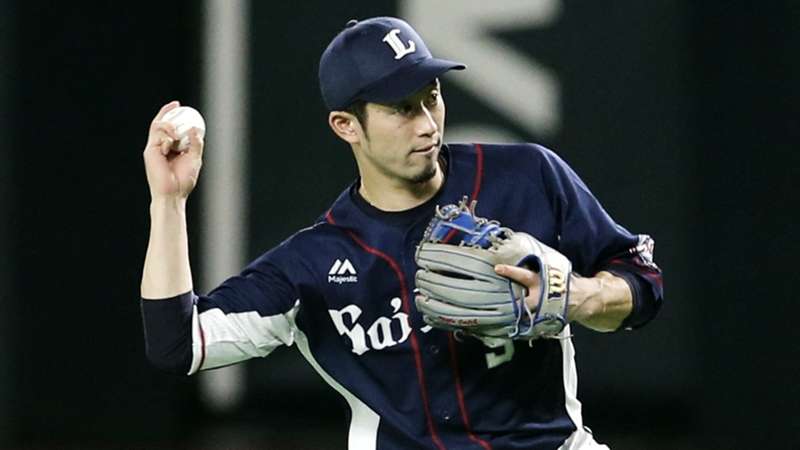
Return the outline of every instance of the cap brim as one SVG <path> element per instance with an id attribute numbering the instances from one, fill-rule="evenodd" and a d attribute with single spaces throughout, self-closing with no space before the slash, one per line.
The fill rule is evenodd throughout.
<path id="1" fill-rule="evenodd" d="M 463 64 L 452 61 L 434 58 L 428 58 L 416 64 L 397 71 L 380 80 L 360 93 L 356 98 L 371 102 L 384 104 L 397 102 L 418 91 L 430 83 L 436 78 L 451 70 L 462 70 L 467 67 Z"/>

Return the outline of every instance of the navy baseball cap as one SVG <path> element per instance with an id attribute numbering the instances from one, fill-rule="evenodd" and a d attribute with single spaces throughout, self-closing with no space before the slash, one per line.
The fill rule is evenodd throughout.
<path id="1" fill-rule="evenodd" d="M 347 23 L 346 28 L 333 39 L 321 56 L 319 68 L 319 81 L 323 99 L 329 110 L 343 110 L 358 100 L 379 103 L 392 103 L 400 100 L 424 87 L 437 77 L 448 71 L 466 69 L 464 64 L 433 57 L 425 44 L 415 30 L 403 20 L 391 17 L 376 17 L 360 21 L 352 20 Z"/>

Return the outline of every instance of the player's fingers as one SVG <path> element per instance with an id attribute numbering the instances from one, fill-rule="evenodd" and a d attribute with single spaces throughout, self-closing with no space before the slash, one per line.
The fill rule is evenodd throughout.
<path id="1" fill-rule="evenodd" d="M 163 156 L 167 156 L 174 145 L 175 139 L 175 130 L 173 125 L 160 119 L 169 111 L 181 105 L 179 101 L 171 101 L 161 107 L 151 123 L 145 148 L 143 153 L 145 160 L 152 159 L 153 155 L 159 154 Z"/>
<path id="2" fill-rule="evenodd" d="M 180 106 L 180 101 L 172 101 L 162 106 L 150 124 L 153 126 L 162 119 L 165 114 L 176 107 Z"/>
<path id="3" fill-rule="evenodd" d="M 177 141 L 177 134 L 174 127 L 171 123 L 162 121 L 155 124 L 155 125 L 149 134 L 147 147 L 156 147 L 160 148 L 167 140 L 171 140 L 170 145 L 175 141 Z"/>
<path id="4" fill-rule="evenodd" d="M 193 127 L 189 130 L 188 134 L 189 138 L 189 152 L 198 158 L 202 158 L 203 149 L 204 145 L 203 138 L 200 137 L 198 128 Z"/>
<path id="5" fill-rule="evenodd" d="M 154 134 L 162 133 L 174 140 L 178 139 L 177 131 L 175 126 L 172 123 L 164 121 L 160 121 L 155 124 L 154 129 Z"/>
<path id="6" fill-rule="evenodd" d="M 520 267 L 503 264 L 499 264 L 495 266 L 495 272 L 499 275 L 509 278 L 529 288 L 532 288 L 538 286 L 539 282 L 538 274 L 530 270 Z"/>
<path id="7" fill-rule="evenodd" d="M 158 147 L 161 154 L 165 156 L 169 154 L 169 153 L 175 146 L 175 139 L 168 136 L 163 136 L 160 142 Z"/>
<path id="8" fill-rule="evenodd" d="M 161 131 L 157 133 L 151 133 L 143 153 L 146 156 L 156 154 L 166 155 L 173 144 L 174 140 Z"/>
<path id="9" fill-rule="evenodd" d="M 495 270 L 498 274 L 511 279 L 526 287 L 525 300 L 527 307 L 531 310 L 537 310 L 540 300 L 540 279 L 539 274 L 523 267 L 514 266 L 501 264 L 496 266 Z"/>

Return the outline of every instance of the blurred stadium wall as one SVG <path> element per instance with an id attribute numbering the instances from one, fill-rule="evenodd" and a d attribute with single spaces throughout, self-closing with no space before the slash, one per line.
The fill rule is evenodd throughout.
<path id="1" fill-rule="evenodd" d="M 0 355 L 4 355 L 0 362 L 0 447 L 9 442 L 11 416 L 10 401 L 12 382 L 12 362 L 9 356 L 13 348 L 10 344 L 14 334 L 11 327 L 13 323 L 11 278 L 12 260 L 9 246 L 10 220 L 12 216 L 12 185 L 8 180 L 12 172 L 10 153 L 10 133 L 11 99 L 9 86 L 11 82 L 9 69 L 12 63 L 13 22 L 14 16 L 11 6 L 6 0 L 0 0 L 0 219 L 0 276 Z"/>

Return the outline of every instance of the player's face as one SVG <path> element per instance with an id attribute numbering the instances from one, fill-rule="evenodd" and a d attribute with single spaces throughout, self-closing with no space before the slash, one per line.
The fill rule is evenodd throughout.
<path id="1" fill-rule="evenodd" d="M 438 168 L 437 162 L 442 141 L 445 113 L 445 106 L 441 95 L 439 82 L 437 80 L 426 87 L 397 103 L 388 105 L 372 103 L 366 104 L 366 132 L 361 150 L 363 162 L 370 165 L 371 169 L 394 181 L 409 183 L 423 183 L 429 181 L 436 175 Z"/>

